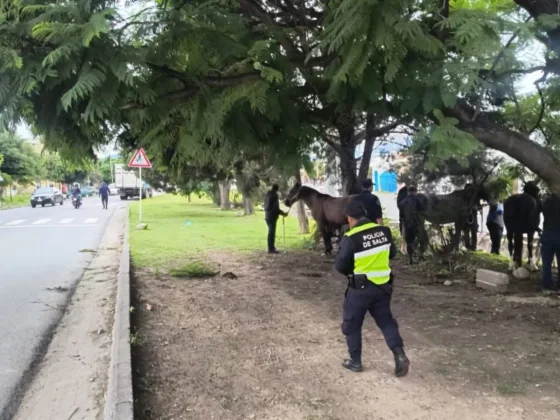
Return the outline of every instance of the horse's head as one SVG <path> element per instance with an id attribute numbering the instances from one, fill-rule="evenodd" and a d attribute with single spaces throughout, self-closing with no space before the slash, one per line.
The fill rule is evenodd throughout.
<path id="1" fill-rule="evenodd" d="M 476 204 L 480 202 L 481 200 L 487 202 L 491 202 L 491 195 L 488 190 L 483 184 L 479 185 L 475 185 L 471 183 L 465 184 L 464 190 L 471 201 Z"/>
<path id="2" fill-rule="evenodd" d="M 408 187 L 406 185 L 399 189 L 397 196 L 397 204 L 401 203 L 407 196 L 408 194 L 408 190 L 407 192 Z"/>
<path id="3" fill-rule="evenodd" d="M 529 181 L 524 185 L 523 190 L 524 193 L 529 195 L 538 200 L 540 195 L 540 189 L 536 181 Z"/>
<path id="4" fill-rule="evenodd" d="M 292 187 L 288 193 L 284 202 L 287 207 L 291 207 L 299 198 L 299 194 L 302 188 L 302 186 L 300 182 L 296 182 L 294 186 Z"/>

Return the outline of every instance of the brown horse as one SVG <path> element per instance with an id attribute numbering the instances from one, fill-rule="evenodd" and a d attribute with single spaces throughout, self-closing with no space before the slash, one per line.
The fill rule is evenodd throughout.
<path id="1" fill-rule="evenodd" d="M 312 188 L 302 185 L 298 182 L 289 191 L 285 200 L 285 205 L 290 207 L 299 200 L 302 200 L 310 210 L 313 217 L 317 224 L 317 226 L 321 233 L 325 246 L 325 255 L 330 255 L 332 251 L 332 245 L 331 240 L 337 230 L 339 231 L 347 222 L 344 212 L 348 204 L 355 196 L 335 197 L 320 192 Z"/>

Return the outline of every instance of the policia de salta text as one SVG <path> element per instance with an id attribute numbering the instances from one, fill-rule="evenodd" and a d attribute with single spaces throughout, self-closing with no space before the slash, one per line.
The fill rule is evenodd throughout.
<path id="1" fill-rule="evenodd" d="M 350 229 L 341 240 L 340 249 L 335 262 L 336 269 L 341 273 L 347 276 L 349 280 L 344 302 L 342 331 L 346 338 L 350 359 L 343 360 L 343 367 L 355 372 L 362 372 L 362 337 L 361 330 L 366 313 L 369 312 L 382 332 L 388 346 L 395 356 L 395 375 L 399 377 L 405 376 L 408 372 L 410 363 L 404 351 L 402 338 L 399 333 L 397 321 L 392 316 L 390 305 L 392 293 L 393 275 L 388 261 L 396 255 L 396 250 L 389 228 L 372 222 L 366 218 L 366 210 L 361 202 L 354 200 L 349 203 L 345 213 L 349 223 Z"/>

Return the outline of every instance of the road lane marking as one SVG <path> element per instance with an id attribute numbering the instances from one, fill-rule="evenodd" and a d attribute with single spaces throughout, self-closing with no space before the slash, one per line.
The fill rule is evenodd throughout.
<path id="1" fill-rule="evenodd" d="M 42 227 L 51 228 L 74 227 L 79 227 L 86 228 L 102 226 L 99 224 L 86 224 L 88 225 L 80 224 L 64 224 L 66 225 L 54 224 L 48 225 L 43 225 L 9 225 L 11 226 L 6 225 L 0 226 L 0 229 L 33 228 L 44 228 Z"/>
<path id="2" fill-rule="evenodd" d="M 91 224 L 96 223 L 98 219 L 96 218 L 89 218 L 85 219 L 83 223 L 86 224 Z"/>
<path id="3" fill-rule="evenodd" d="M 36 221 L 31 224 L 36 225 L 46 224 L 49 221 L 51 220 L 49 219 L 40 219 Z"/>
<path id="4" fill-rule="evenodd" d="M 26 221 L 26 219 L 22 219 L 24 220 L 16 220 L 8 223 L 7 222 L 5 226 L 13 226 L 18 225 Z"/>
<path id="5" fill-rule="evenodd" d="M 69 218 L 65 219 L 62 219 L 58 222 L 61 224 L 66 224 L 71 222 L 75 219 Z"/>

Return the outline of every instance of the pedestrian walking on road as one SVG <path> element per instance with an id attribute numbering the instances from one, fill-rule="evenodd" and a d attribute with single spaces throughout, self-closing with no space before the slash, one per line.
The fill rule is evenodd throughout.
<path id="1" fill-rule="evenodd" d="M 390 306 L 393 288 L 393 275 L 388 261 L 396 255 L 396 248 L 393 241 L 390 228 L 372 222 L 366 218 L 366 210 L 361 202 L 354 200 L 349 203 L 345 213 L 350 229 L 342 239 L 335 263 L 336 270 L 348 277 L 348 286 L 344 299 L 342 331 L 346 338 L 350 359 L 343 360 L 343 367 L 355 372 L 363 371 L 361 356 L 362 352 L 362 326 L 366 312 L 369 312 L 382 332 L 388 346 L 395 356 L 395 375 L 400 378 L 408 373 L 410 363 L 404 351 L 403 341 L 400 335 L 397 322 L 392 315 Z"/>
<path id="2" fill-rule="evenodd" d="M 268 228 L 268 234 L 267 241 L 269 254 L 277 254 L 278 250 L 275 248 L 275 244 L 277 220 L 281 216 L 285 217 L 288 215 L 280 209 L 279 205 L 278 190 L 279 188 L 277 184 L 273 184 L 271 189 L 265 196 L 264 202 L 265 218 Z"/>
<path id="3" fill-rule="evenodd" d="M 106 183 L 104 181 L 99 189 L 99 194 L 101 198 L 103 209 L 108 209 L 108 203 L 109 189 Z"/>

